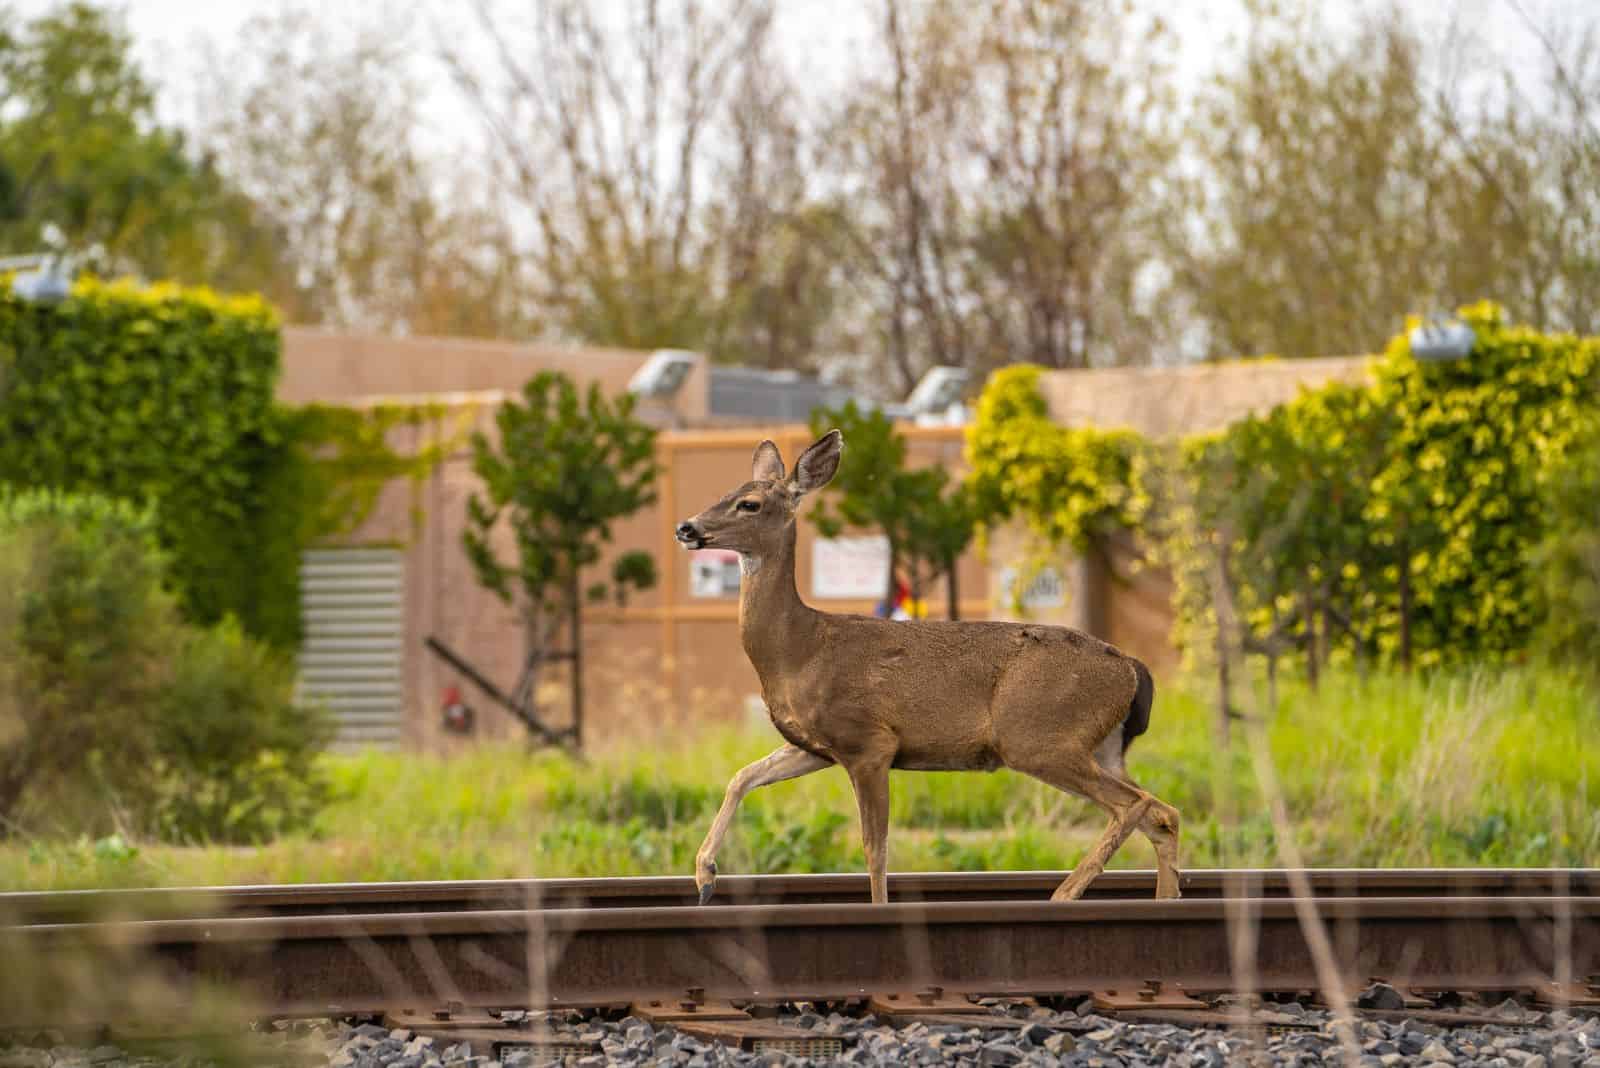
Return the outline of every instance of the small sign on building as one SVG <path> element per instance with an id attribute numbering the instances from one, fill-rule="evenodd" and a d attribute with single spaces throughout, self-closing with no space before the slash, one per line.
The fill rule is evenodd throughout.
<path id="1" fill-rule="evenodd" d="M 1067 602 L 1061 574 L 1052 566 L 1047 565 L 1038 571 L 1022 592 L 1021 603 L 1024 609 L 1061 607 Z M 1012 566 L 1001 570 L 999 578 L 999 604 L 1008 605 L 1013 604 L 1014 591 L 1018 578 L 1018 570 Z"/>
<path id="2" fill-rule="evenodd" d="M 888 539 L 882 535 L 815 540 L 812 544 L 812 597 L 820 599 L 863 599 L 877 601 L 883 599 L 889 578 L 890 556 Z"/>
<path id="3" fill-rule="evenodd" d="M 697 598 L 722 598 L 738 596 L 740 583 L 740 567 L 738 554 L 730 550 L 720 549 L 704 549 L 689 554 L 690 564 L 690 595 Z"/>

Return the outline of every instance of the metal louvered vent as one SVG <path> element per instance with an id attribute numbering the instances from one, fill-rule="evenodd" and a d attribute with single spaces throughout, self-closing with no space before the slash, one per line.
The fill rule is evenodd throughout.
<path id="1" fill-rule="evenodd" d="M 302 696 L 325 703 L 339 724 L 335 745 L 342 748 L 371 747 L 394 748 L 401 742 L 403 717 L 402 660 L 404 633 L 404 557 L 400 550 L 371 548 L 312 549 L 303 554 L 300 573 L 302 612 L 305 633 L 299 660 L 299 680 Z"/>

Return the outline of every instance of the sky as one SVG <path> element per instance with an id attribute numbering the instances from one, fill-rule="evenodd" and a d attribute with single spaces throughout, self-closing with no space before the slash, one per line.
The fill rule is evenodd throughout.
<path id="1" fill-rule="evenodd" d="M 182 86 L 187 72 L 195 68 L 202 42 L 209 39 L 228 51 L 250 16 L 308 4 L 305 0 L 114 0 L 110 4 L 125 12 L 144 69 L 161 84 Z M 779 0 L 778 46 L 806 91 L 824 95 L 836 86 L 869 45 L 877 4 L 871 0 Z M 1197 85 L 1236 41 L 1246 25 L 1244 0 L 1134 0 L 1136 6 L 1158 13 L 1174 28 L 1178 51 L 1174 61 L 1180 87 Z M 1411 0 L 1406 9 L 1424 24 L 1440 25 L 1453 14 L 1461 17 L 1497 46 L 1530 55 L 1538 47 L 1516 5 L 1537 21 L 1562 20 L 1594 0 Z M 425 22 L 414 30 L 418 66 L 437 87 L 426 99 L 425 114 L 436 135 L 460 129 L 469 117 L 451 90 L 429 66 L 431 49 Z M 395 9 L 383 0 L 339 0 L 317 7 L 358 23 Z M 1320 8 L 1335 28 L 1385 0 L 1327 0 Z M 24 16 L 49 9 L 57 0 L 10 0 L 9 6 Z M 182 95 L 170 92 L 162 102 L 169 119 L 184 119 Z M 415 7 L 438 12 L 460 7 L 451 0 L 425 1 Z M 507 10 L 516 9 L 518 0 L 502 0 Z M 594 0 L 596 4 L 624 3 L 628 0 Z"/>

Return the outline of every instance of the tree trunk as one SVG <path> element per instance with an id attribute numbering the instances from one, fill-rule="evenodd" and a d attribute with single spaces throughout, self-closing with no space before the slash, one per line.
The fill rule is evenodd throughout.
<path id="1" fill-rule="evenodd" d="M 1266 661 L 1267 700 L 1269 714 L 1275 716 L 1277 709 L 1277 643 L 1279 639 L 1279 623 L 1276 602 L 1270 606 L 1270 616 L 1269 645 L 1265 653 Z"/>
<path id="2" fill-rule="evenodd" d="M 960 618 L 958 579 L 957 573 L 958 563 L 957 559 L 952 558 L 945 561 L 945 574 L 947 585 L 947 612 L 949 620 L 956 620 Z"/>
<path id="3" fill-rule="evenodd" d="M 544 655 L 548 648 L 548 638 L 536 614 L 530 611 L 524 614 L 525 661 L 526 669 L 517 689 L 511 696 L 511 702 L 515 705 L 526 708 L 535 720 L 539 720 L 538 693 L 538 677 L 541 670 Z"/>
<path id="4" fill-rule="evenodd" d="M 890 539 L 889 546 L 888 570 L 884 603 L 884 618 L 892 617 L 897 589 L 897 576 L 899 556 L 895 543 Z"/>
<path id="5" fill-rule="evenodd" d="M 1329 580 L 1325 575 L 1318 586 L 1318 616 L 1319 620 L 1318 637 L 1318 655 L 1322 664 L 1327 665 L 1330 661 L 1330 653 L 1332 642 L 1332 628 L 1334 624 L 1329 611 L 1331 597 Z"/>
<path id="6" fill-rule="evenodd" d="M 1400 551 L 1399 559 L 1400 641 L 1400 654 L 1403 671 L 1410 671 L 1412 663 L 1412 640 L 1411 627 L 1412 595 L 1410 577 L 1410 553 L 1407 541 L 1402 539 L 1399 546 Z"/>
<path id="7" fill-rule="evenodd" d="M 581 622 L 582 605 L 579 588 L 579 578 L 575 573 L 569 580 L 570 641 L 572 737 L 574 748 L 581 750 L 584 712 L 583 657 Z"/>
<path id="8" fill-rule="evenodd" d="M 1312 691 L 1318 690 L 1319 682 L 1319 664 L 1318 659 L 1319 645 L 1315 597 L 1309 589 L 1303 587 L 1301 592 L 1302 610 L 1305 621 L 1306 631 L 1303 642 L 1306 654 L 1307 679 Z"/>
<path id="9" fill-rule="evenodd" d="M 1218 704 L 1216 722 L 1216 731 L 1219 747 L 1225 748 L 1230 744 L 1232 711 L 1230 671 L 1230 656 L 1226 634 L 1226 627 L 1219 621 L 1216 630 L 1216 651 L 1218 670 Z"/>
<path id="10" fill-rule="evenodd" d="M 1231 654 L 1229 633 L 1236 624 L 1228 562 L 1228 554 L 1231 548 L 1231 536 L 1224 530 L 1218 535 L 1213 586 L 1213 610 L 1216 633 L 1215 644 L 1219 683 L 1216 725 L 1217 745 L 1224 749 L 1230 744 L 1233 709 L 1231 698 Z"/>

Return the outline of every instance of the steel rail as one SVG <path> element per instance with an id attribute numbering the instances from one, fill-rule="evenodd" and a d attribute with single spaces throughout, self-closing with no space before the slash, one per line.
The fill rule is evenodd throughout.
<path id="1" fill-rule="evenodd" d="M 106 914 L 165 916 L 289 916 L 322 914 L 573 908 L 626 908 L 695 905 L 698 895 L 689 877 L 669 876 L 636 878 L 574 878 L 241 886 L 0 893 L 0 923 L 48 923 Z M 1306 873 L 1316 896 L 1340 897 L 1564 896 L 1600 896 L 1600 869 L 1312 869 Z M 895 873 L 888 878 L 892 902 L 1046 901 L 1066 872 L 995 872 L 991 873 Z M 712 906 L 747 905 L 854 904 L 869 900 L 866 874 L 721 876 Z M 1276 869 L 1210 869 L 1185 872 L 1180 883 L 1185 898 L 1213 899 L 1228 896 L 1289 897 L 1288 874 Z M 1089 887 L 1086 900 L 1153 898 L 1156 875 L 1151 871 L 1117 870 L 1104 873 Z"/>
<path id="2" fill-rule="evenodd" d="M 229 982 L 282 1012 L 351 1012 L 399 1006 L 587 1006 L 690 997 L 768 1000 L 837 998 L 934 986 L 959 994 L 1068 994 L 1137 987 L 1149 978 L 1180 984 L 1192 992 L 1227 991 L 1234 983 L 1227 915 L 1237 901 L 1193 899 L 1180 901 L 966 902 L 484 911 L 140 921 L 125 923 L 41 925 L 3 932 L 29 952 L 64 953 L 105 944 L 143 949 L 186 978 Z M 1600 897 L 1327 898 L 1317 902 L 1347 981 L 1363 984 L 1374 977 L 1419 989 L 1515 991 L 1600 972 Z M 1253 972 L 1259 990 L 1316 990 L 1318 977 L 1291 899 L 1263 899 L 1250 904 L 1258 937 Z"/>

